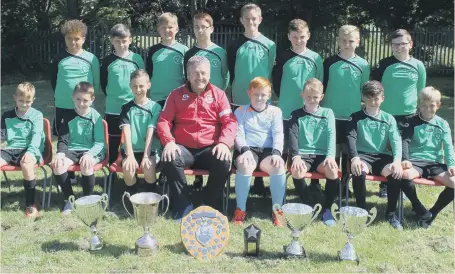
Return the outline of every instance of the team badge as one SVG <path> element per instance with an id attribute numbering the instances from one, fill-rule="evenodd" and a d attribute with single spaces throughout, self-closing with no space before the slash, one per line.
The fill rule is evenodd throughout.
<path id="1" fill-rule="evenodd" d="M 258 57 L 261 59 L 265 58 L 265 56 L 266 56 L 264 51 L 259 51 L 258 53 Z"/>
<path id="2" fill-rule="evenodd" d="M 417 80 L 418 78 L 418 77 L 417 73 L 413 72 L 410 72 L 409 74 L 409 78 L 413 80 Z"/>
<path id="3" fill-rule="evenodd" d="M 438 129 L 436 129 L 434 133 L 434 139 L 438 142 L 440 142 L 442 138 L 442 130 Z"/>
<path id="4" fill-rule="evenodd" d="M 182 62 L 182 57 L 180 56 L 176 56 L 173 58 L 174 62 L 174 63 L 179 64 L 183 63 Z"/>
<path id="5" fill-rule="evenodd" d="M 209 94 L 204 97 L 204 101 L 208 104 L 209 104 L 213 103 L 214 99 L 212 95 Z"/>
<path id="6" fill-rule="evenodd" d="M 88 73 L 89 69 L 89 68 L 86 64 L 79 62 L 80 68 L 81 66 L 81 71 L 85 73 Z"/>
<path id="7" fill-rule="evenodd" d="M 182 101 L 185 101 L 189 99 L 189 95 L 187 94 L 183 94 L 182 99 Z"/>
<path id="8" fill-rule="evenodd" d="M 220 63 L 218 60 L 215 59 L 210 62 L 212 67 L 219 67 Z"/>
<path id="9" fill-rule="evenodd" d="M 213 258 L 219 255 L 227 244 L 229 239 L 229 224 L 227 218 L 218 211 L 208 206 L 200 206 L 192 211 L 185 217 L 182 220 L 180 231 L 181 238 L 184 246 L 189 254 L 195 258 L 205 260 Z"/>

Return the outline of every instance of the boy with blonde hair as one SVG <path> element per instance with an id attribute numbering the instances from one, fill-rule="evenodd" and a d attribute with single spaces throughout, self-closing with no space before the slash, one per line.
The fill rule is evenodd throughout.
<path id="1" fill-rule="evenodd" d="M 185 78 L 183 65 L 184 55 L 188 51 L 188 47 L 176 41 L 176 35 L 179 30 L 178 23 L 178 19 L 176 15 L 170 12 L 166 12 L 159 16 L 157 24 L 159 34 L 161 38 L 161 42 L 151 47 L 150 46 L 146 60 L 146 70 L 153 84 L 150 89 L 150 98 L 162 107 L 164 106 L 165 102 L 171 91 L 185 83 Z"/>
<path id="2" fill-rule="evenodd" d="M 355 54 L 355 49 L 359 46 L 360 40 L 360 32 L 357 26 L 349 25 L 344 25 L 339 28 L 338 37 L 339 53 L 325 59 L 323 64 L 324 70 L 324 97 L 323 106 L 332 109 L 335 115 L 337 136 L 336 140 L 337 146 L 337 156 L 336 160 L 339 164 L 341 157 L 342 180 L 343 188 L 346 187 L 346 181 L 349 177 L 348 164 L 348 158 L 346 140 L 346 128 L 350 115 L 355 112 L 361 110 L 361 86 L 370 79 L 370 68 L 366 60 Z"/>
<path id="3" fill-rule="evenodd" d="M 304 102 L 304 107 L 294 110 L 291 114 L 289 132 L 290 154 L 292 161 L 291 172 L 296 190 L 304 202 L 308 200 L 309 196 L 304 178 L 306 172 L 318 172 L 326 175 L 326 182 L 324 194 L 325 198 L 324 210 L 322 215 L 323 223 L 328 226 L 335 226 L 335 221 L 330 210 L 336 196 L 339 182 L 338 175 L 338 167 L 335 161 L 335 119 L 331 109 L 320 107 L 319 104 L 323 97 L 323 84 L 317 78 L 311 78 L 305 84 L 301 96 Z"/>
<path id="4" fill-rule="evenodd" d="M 107 149 L 105 142 L 104 129 L 101 116 L 92 106 L 95 96 L 94 86 L 90 83 L 86 82 L 81 82 L 75 86 L 72 97 L 74 107 L 71 112 L 66 112 L 62 118 L 65 122 L 60 125 L 57 146 L 57 153 L 52 162 L 51 166 L 57 182 L 61 187 L 65 202 L 62 211 L 63 216 L 71 213 L 72 207 L 68 200 L 69 197 L 74 194 L 67 171 L 69 166 L 79 163 L 82 176 L 81 184 L 83 189 L 83 196 L 92 195 L 95 183 L 94 165 L 100 162 L 105 158 Z"/>
<path id="5" fill-rule="evenodd" d="M 234 213 L 233 220 L 234 224 L 242 224 L 246 216 L 246 203 L 249 190 L 252 173 L 257 169 L 265 172 L 270 175 L 270 186 L 272 197 L 272 205 L 282 205 L 286 186 L 285 168 L 283 159 L 281 157 L 283 149 L 283 131 L 281 110 L 277 107 L 266 104 L 270 98 L 272 85 L 268 79 L 264 77 L 255 77 L 251 82 L 248 92 L 251 102 L 247 105 L 241 106 L 235 110 L 235 114 L 238 124 L 238 131 L 235 139 L 236 149 L 234 153 L 235 163 L 237 170 L 235 181 L 235 187 L 237 207 Z M 282 217 L 274 211 L 272 211 L 273 224 L 277 226 L 282 226 Z"/>
<path id="6" fill-rule="evenodd" d="M 433 87 L 429 86 L 422 89 L 419 93 L 418 113 L 406 118 L 401 126 L 403 142 L 403 160 L 402 164 L 404 168 L 403 179 L 403 185 L 408 186 L 410 194 L 406 194 L 412 203 L 414 211 L 419 215 L 420 219 L 417 224 L 424 228 L 428 228 L 441 210 L 454 200 L 455 168 L 455 159 L 450 127 L 447 121 L 435 114 L 441 105 L 441 93 Z M 418 177 L 428 178 L 440 182 L 446 186 L 431 209 L 427 211 L 417 198 L 412 180 Z"/>
<path id="7" fill-rule="evenodd" d="M 17 86 L 15 94 L 13 97 L 16 103 L 16 107 L 12 110 L 4 112 L 1 117 L 1 143 L 6 142 L 6 149 L 1 148 L 0 161 L 0 166 L 8 165 L 21 166 L 24 182 L 25 198 L 26 208 L 25 213 L 27 217 L 32 218 L 40 217 L 35 202 L 35 189 L 36 183 L 35 164 L 39 164 L 42 160 L 42 154 L 44 150 L 43 116 L 41 112 L 33 108 L 32 105 L 35 98 L 35 88 L 30 82 L 23 82 Z"/>

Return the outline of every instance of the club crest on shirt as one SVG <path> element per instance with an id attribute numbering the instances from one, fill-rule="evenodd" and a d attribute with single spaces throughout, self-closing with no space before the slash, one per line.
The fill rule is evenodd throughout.
<path id="1" fill-rule="evenodd" d="M 257 54 L 257 56 L 261 59 L 265 58 L 266 56 L 265 52 L 261 50 L 262 51 L 258 51 Z"/>
<path id="2" fill-rule="evenodd" d="M 219 67 L 220 63 L 217 59 L 214 59 L 213 61 L 212 59 L 210 63 L 212 67 Z"/>
<path id="3" fill-rule="evenodd" d="M 209 104 L 213 103 L 214 99 L 212 95 L 211 94 L 207 94 L 204 98 L 204 101 L 208 104 Z"/>
<path id="4" fill-rule="evenodd" d="M 318 123 L 317 128 L 317 130 L 322 131 L 328 127 L 328 123 L 327 119 L 323 119 Z"/>
<path id="5" fill-rule="evenodd" d="M 183 94 L 182 99 L 182 101 L 185 101 L 189 99 L 189 95 L 187 94 Z"/>
<path id="6" fill-rule="evenodd" d="M 182 62 L 182 57 L 180 56 L 174 56 L 173 59 L 174 63 L 177 64 L 181 64 Z"/>
<path id="7" fill-rule="evenodd" d="M 357 78 L 360 76 L 360 72 L 357 70 L 353 70 L 351 73 L 351 77 L 356 79 Z"/>
<path id="8" fill-rule="evenodd" d="M 435 129 L 434 131 L 434 135 L 433 135 L 435 140 L 438 142 L 440 142 L 442 138 L 442 130 L 440 129 Z"/>
<path id="9" fill-rule="evenodd" d="M 89 66 L 88 68 L 87 64 L 80 62 L 79 63 L 80 67 L 82 72 L 87 73 L 88 73 L 89 69 Z"/>
<path id="10" fill-rule="evenodd" d="M 409 72 L 409 78 L 413 80 L 417 80 L 418 78 L 418 76 L 416 72 Z"/>
<path id="11" fill-rule="evenodd" d="M 384 124 L 382 124 L 379 128 L 379 129 L 381 136 L 385 136 L 388 129 L 388 125 Z"/>

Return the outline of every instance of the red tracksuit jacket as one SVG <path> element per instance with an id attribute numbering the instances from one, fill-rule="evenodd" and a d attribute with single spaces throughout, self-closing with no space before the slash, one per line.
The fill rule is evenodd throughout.
<path id="1" fill-rule="evenodd" d="M 157 133 L 163 146 L 172 141 L 189 148 L 201 148 L 220 143 L 225 143 L 230 149 L 233 145 L 237 131 L 237 122 L 225 93 L 224 91 L 209 83 L 205 91 L 198 95 L 188 89 L 188 83 L 179 87 L 171 92 L 161 113 L 157 125 Z"/>

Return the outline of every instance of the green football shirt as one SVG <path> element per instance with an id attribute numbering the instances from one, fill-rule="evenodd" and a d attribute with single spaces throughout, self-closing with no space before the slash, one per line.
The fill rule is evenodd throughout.
<path id="1" fill-rule="evenodd" d="M 72 100 L 72 96 L 75 86 L 82 81 L 90 82 L 94 87 L 96 93 L 100 92 L 100 65 L 96 56 L 89 52 L 84 50 L 78 55 L 73 55 L 66 51 L 65 51 L 53 58 L 50 69 L 51 71 L 51 85 L 54 91 L 55 105 L 56 107 L 66 109 L 73 109 L 74 105 Z"/>
<path id="2" fill-rule="evenodd" d="M 447 165 L 449 167 L 455 167 L 454 150 L 452 140 L 450 127 L 447 121 L 436 115 L 432 120 L 426 121 L 421 118 L 419 114 L 415 114 L 406 118 L 405 122 L 401 124 L 403 143 L 403 160 L 421 160 L 432 161 Z"/>
<path id="3" fill-rule="evenodd" d="M 276 46 L 274 42 L 261 34 L 261 35 L 254 39 L 250 39 L 242 35 L 232 42 L 227 51 L 228 64 L 231 87 L 231 101 L 233 105 L 245 105 L 251 103 L 247 93 L 249 85 L 252 79 L 259 76 L 271 79 L 271 74 L 276 55 Z"/>
<path id="4" fill-rule="evenodd" d="M 275 93 L 278 95 L 279 99 L 278 106 L 283 112 L 283 119 L 288 120 L 292 111 L 303 107 L 304 101 L 301 96 L 305 82 L 309 79 L 316 78 L 322 82 L 324 77 L 322 59 L 320 55 L 311 50 L 307 49 L 303 54 L 296 54 L 292 49 L 288 49 L 280 54 L 273 69 L 273 84 Z"/>
<path id="5" fill-rule="evenodd" d="M 95 158 L 99 160 L 104 160 L 106 153 L 106 148 L 103 124 L 101 115 L 93 108 L 91 108 L 89 113 L 83 116 L 79 115 L 74 109 L 70 112 L 65 112 L 62 117 L 63 121 L 59 129 L 59 134 L 57 146 L 57 153 L 65 153 L 68 151 L 86 151 Z"/>
<path id="6" fill-rule="evenodd" d="M 3 113 L 1 119 L 1 138 L 2 142 L 6 141 L 6 149 L 26 149 L 27 151 L 35 156 L 38 162 L 42 160 L 42 154 L 44 150 L 44 141 L 45 137 L 43 129 L 43 116 L 41 112 L 31 107 L 22 117 L 18 117 L 15 109 Z"/>
<path id="7" fill-rule="evenodd" d="M 324 107 L 319 107 L 317 111 L 313 113 L 309 113 L 303 108 L 298 109 L 293 111 L 290 118 L 289 137 L 291 158 L 298 155 L 308 154 L 325 155 L 328 157 L 335 157 L 336 138 L 335 123 L 335 119 L 332 110 Z"/>
<path id="8" fill-rule="evenodd" d="M 376 67 L 372 72 L 371 78 L 374 80 L 380 81 L 384 87 L 384 91 L 385 99 L 380 108 L 393 115 L 407 115 L 415 113 L 417 108 L 417 103 L 418 93 L 426 86 L 426 73 L 425 68 L 422 62 L 412 57 L 411 59 L 405 62 L 400 61 L 393 56 L 380 60 Z"/>
<path id="9" fill-rule="evenodd" d="M 144 61 L 140 55 L 132 52 L 125 57 L 119 57 L 113 53 L 105 57 L 102 61 L 101 71 L 100 74 L 101 88 L 106 96 L 106 103 L 105 101 L 106 108 L 105 113 L 119 115 L 121 110 L 121 106 L 134 99 L 130 86 L 130 79 L 131 73 L 138 69 L 145 69 Z"/>
<path id="10" fill-rule="evenodd" d="M 223 90 L 226 90 L 228 84 L 229 78 L 229 71 L 227 65 L 227 55 L 226 51 L 222 48 L 215 44 L 212 44 L 210 47 L 205 49 L 195 46 L 187 51 L 184 57 L 184 62 L 185 76 L 186 74 L 186 66 L 189 59 L 194 56 L 204 56 L 209 60 L 211 68 L 210 71 L 210 82 L 214 85 Z"/>
<path id="11" fill-rule="evenodd" d="M 393 155 L 393 161 L 401 161 L 402 157 L 402 142 L 395 119 L 392 115 L 380 110 L 379 114 L 373 117 L 369 115 L 363 110 L 351 114 L 347 127 L 347 137 L 349 152 L 351 159 L 358 156 L 358 152 L 369 154 L 380 154 Z M 389 148 L 390 145 L 391 151 Z"/>
<path id="12" fill-rule="evenodd" d="M 151 79 L 150 98 L 154 101 L 158 102 L 159 101 L 166 100 L 171 91 L 184 84 L 185 80 L 183 65 L 184 56 L 188 49 L 189 48 L 184 45 L 177 42 L 171 46 L 166 46 L 160 43 L 153 46 L 149 49 L 146 61 L 146 69 Z"/>
<path id="13" fill-rule="evenodd" d="M 348 120 L 351 114 L 361 110 L 361 86 L 370 79 L 370 68 L 367 62 L 362 58 L 356 55 L 349 59 L 344 59 L 337 54 L 325 59 L 323 64 L 324 70 L 324 97 L 322 105 L 333 110 L 336 119 L 343 120 Z"/>
<path id="14" fill-rule="evenodd" d="M 161 106 L 153 101 L 149 99 L 147 103 L 140 105 L 136 104 L 133 100 L 122 106 L 122 110 L 120 116 L 120 129 L 124 126 L 130 126 L 133 152 L 144 152 L 145 146 L 145 142 L 148 128 L 152 128 L 156 129 L 157 122 L 161 111 Z M 152 151 L 161 151 L 162 147 L 155 130 L 152 142 Z M 126 151 L 125 144 L 122 144 L 122 149 Z"/>

